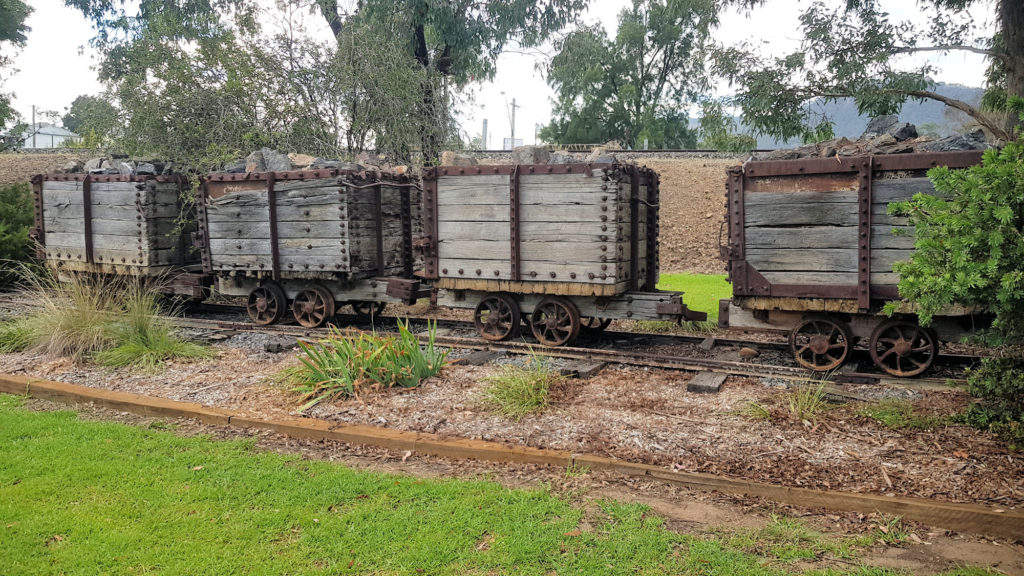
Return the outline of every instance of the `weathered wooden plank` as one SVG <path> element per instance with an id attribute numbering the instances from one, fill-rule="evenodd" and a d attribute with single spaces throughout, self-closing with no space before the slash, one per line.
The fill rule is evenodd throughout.
<path id="1" fill-rule="evenodd" d="M 176 233 L 179 229 L 179 224 L 173 219 L 167 219 L 134 220 L 117 220 L 95 219 L 91 220 L 91 229 L 94 234 L 102 234 L 116 236 L 135 236 L 141 233 L 146 237 L 161 236 Z M 81 235 L 83 231 L 83 220 L 51 218 L 46 218 L 44 222 L 47 237 L 54 233 L 75 233 Z"/>
<path id="2" fill-rule="evenodd" d="M 855 272 L 847 273 L 840 273 L 834 272 L 826 273 L 816 272 L 786 271 L 782 272 L 762 271 L 761 274 L 767 280 L 773 284 L 806 285 L 856 285 L 858 281 L 858 276 Z"/>
<path id="3" fill-rule="evenodd" d="M 858 172 L 847 172 L 845 173 L 838 173 L 807 175 L 794 175 L 763 177 L 748 174 L 745 187 L 745 191 L 760 192 L 796 194 L 814 192 L 829 192 L 856 191 L 858 186 Z"/>
<path id="4" fill-rule="evenodd" d="M 599 188 L 591 191 L 583 192 L 567 192 L 563 190 L 545 189 L 535 189 L 520 190 L 520 205 L 548 205 L 613 204 L 617 200 L 614 194 L 610 192 L 602 192 Z M 460 189 L 439 191 L 438 205 L 444 208 L 454 205 L 492 205 L 509 206 L 509 191 L 505 189 L 500 191 L 493 190 Z"/>
<path id="5" fill-rule="evenodd" d="M 913 228 L 909 223 L 909 219 L 905 217 L 893 216 L 888 215 L 885 205 L 877 205 L 872 207 L 872 215 L 871 219 L 873 225 L 896 226 Z"/>
<path id="6" fill-rule="evenodd" d="M 872 199 L 874 203 L 885 203 L 908 200 L 916 193 L 935 194 L 935 189 L 929 178 L 882 179 L 876 179 L 872 184 Z"/>
<path id="7" fill-rule="evenodd" d="M 915 241 L 914 232 L 914 227 L 908 226 L 873 225 L 872 230 L 871 245 L 873 250 L 880 249 L 892 249 L 913 250 Z M 899 234 L 895 233 L 899 230 Z"/>
<path id="8" fill-rule="evenodd" d="M 587 262 L 557 262 L 525 261 L 521 262 L 521 277 L 524 281 L 553 282 L 566 281 L 597 284 L 615 284 L 618 279 L 616 275 L 618 269 L 615 263 L 607 263 L 608 270 L 602 271 L 599 263 Z M 511 280 L 511 267 L 508 261 L 470 259 L 441 259 L 439 265 L 442 277 L 449 278 L 495 280 Z M 475 274 L 477 270 L 481 271 L 480 275 Z M 601 274 L 605 274 L 605 278 L 600 278 Z M 594 274 L 594 278 L 590 278 L 590 274 Z M 464 274 L 458 274 L 459 269 Z M 622 272 L 623 279 L 626 272 Z M 550 276 L 553 272 L 555 277 Z"/>
<path id="9" fill-rule="evenodd" d="M 171 194 L 155 195 L 151 192 L 139 192 L 137 197 L 135 191 L 120 193 L 90 193 L 90 205 L 96 206 L 176 205 L 178 203 L 175 195 Z M 76 192 L 43 192 L 43 203 L 44 207 L 68 205 L 82 205 L 83 196 L 81 191 Z"/>
<path id="10" fill-rule="evenodd" d="M 751 192 L 747 191 L 744 196 L 745 207 L 760 206 L 801 205 L 834 204 L 858 203 L 857 193 L 855 187 L 853 191 L 813 192 Z"/>
<path id="11" fill-rule="evenodd" d="M 598 205 L 576 206 L 522 205 L 521 210 L 521 221 L 526 222 L 603 222 L 628 221 L 627 211 L 621 208 L 609 207 L 605 211 Z M 508 222 L 510 209 L 508 205 L 454 205 L 440 207 L 438 213 L 440 222 Z"/>
<path id="12" fill-rule="evenodd" d="M 514 281 L 503 279 L 487 279 L 475 278 L 442 278 L 437 282 L 438 288 L 460 290 L 472 290 L 484 292 L 506 292 L 520 294 L 542 294 L 572 296 L 615 296 L 625 291 L 627 284 L 563 281 L 538 281 L 534 280 Z"/>
<path id="13" fill-rule="evenodd" d="M 885 273 L 892 272 L 892 264 L 899 261 L 909 261 L 911 255 L 913 250 L 886 249 L 871 250 L 871 271 Z"/>
<path id="14" fill-rule="evenodd" d="M 745 227 L 813 226 L 856 226 L 858 221 L 856 200 L 849 202 L 811 203 L 784 203 L 780 201 L 772 204 L 745 206 Z"/>
<path id="15" fill-rule="evenodd" d="M 348 249 L 347 241 L 343 239 L 307 238 L 303 239 L 279 239 L 278 247 L 281 254 L 333 254 Z M 223 254 L 271 254 L 271 243 L 269 239 L 253 239 L 245 238 L 223 239 L 212 238 L 209 242 L 210 250 L 215 256 Z"/>
<path id="16" fill-rule="evenodd" d="M 94 234 L 92 239 L 94 250 L 108 248 L 116 250 L 121 249 L 129 249 L 147 252 L 174 248 L 178 246 L 180 241 L 179 237 L 163 236 L 152 237 L 136 236 Z M 63 247 L 84 247 L 84 236 L 83 232 L 71 233 L 64 233 L 48 232 L 45 239 L 47 248 L 59 249 Z"/>
<path id="17" fill-rule="evenodd" d="M 611 260 L 623 260 L 629 253 L 612 243 L 580 243 L 561 241 L 546 242 L 529 239 L 520 241 L 520 258 L 524 260 L 599 262 L 602 257 Z M 509 260 L 511 256 L 511 245 L 506 241 L 481 240 L 451 241 L 443 238 L 438 244 L 439 256 L 443 259 L 482 259 Z"/>
<path id="18" fill-rule="evenodd" d="M 560 222 L 523 222 L 520 226 L 521 238 L 540 241 L 558 241 L 579 242 L 614 241 L 620 237 L 616 228 L 605 226 L 605 230 L 601 230 L 602 224 L 597 222 L 587 224 Z M 499 227 L 487 222 L 440 222 L 438 226 L 438 236 L 446 240 L 466 240 L 470 241 L 483 238 L 498 241 L 509 241 L 510 233 L 508 227 Z"/>
<path id="19" fill-rule="evenodd" d="M 343 272 L 349 270 L 347 260 L 334 256 L 306 256 L 298 257 L 287 255 L 281 255 L 281 266 L 282 272 L 289 270 L 288 265 L 292 265 L 291 270 L 298 270 L 321 269 L 333 272 L 339 271 Z M 235 254 L 229 256 L 225 254 L 213 260 L 212 267 L 216 270 L 271 270 L 271 254 Z"/>
<path id="20" fill-rule="evenodd" d="M 138 207 L 134 205 L 126 206 L 94 206 L 92 213 L 93 218 L 115 220 L 136 220 L 141 218 L 177 218 L 181 212 L 181 208 L 176 205 L 161 204 Z M 82 204 L 74 205 L 44 206 L 44 218 L 50 218 L 77 219 L 81 220 L 84 216 Z"/>
<path id="21" fill-rule="evenodd" d="M 872 272 L 870 278 L 871 285 L 882 286 L 894 286 L 898 284 L 899 278 L 898 274 L 891 272 Z"/>
<path id="22" fill-rule="evenodd" d="M 785 228 L 751 227 L 745 231 L 746 247 L 750 249 L 767 248 L 847 248 L 856 247 L 858 231 L 857 226 L 807 226 Z"/>
<path id="23" fill-rule="evenodd" d="M 746 257 L 748 262 L 760 271 L 852 272 L 856 272 L 858 252 L 855 247 L 850 249 L 754 249 L 746 251 Z"/>

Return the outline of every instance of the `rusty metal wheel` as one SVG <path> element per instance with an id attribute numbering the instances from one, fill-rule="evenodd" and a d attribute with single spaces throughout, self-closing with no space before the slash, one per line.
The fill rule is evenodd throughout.
<path id="1" fill-rule="evenodd" d="M 911 321 L 897 320 L 887 320 L 876 327 L 869 340 L 869 348 L 871 357 L 876 366 L 888 374 L 899 377 L 917 376 L 927 370 L 933 363 L 937 354 L 937 339 L 931 331 Z"/>
<path id="2" fill-rule="evenodd" d="M 612 319 L 608 318 L 588 317 L 581 318 L 581 331 L 595 334 L 603 332 L 611 323 Z"/>
<path id="3" fill-rule="evenodd" d="M 287 307 L 287 298 L 283 290 L 277 284 L 268 282 L 252 290 L 249 295 L 247 303 L 247 312 L 252 322 L 258 325 L 268 325 L 279 321 L 284 318 Z"/>
<path id="4" fill-rule="evenodd" d="M 483 338 L 490 341 L 503 341 L 517 336 L 521 320 L 521 313 L 517 302 L 510 296 L 506 294 L 487 294 L 477 306 L 474 313 L 474 322 L 478 331 Z"/>
<path id="5" fill-rule="evenodd" d="M 789 344 L 796 360 L 801 365 L 814 371 L 825 371 L 838 368 L 846 361 L 853 346 L 848 328 L 839 320 L 826 316 L 811 316 L 804 319 L 789 333 Z"/>
<path id="6" fill-rule="evenodd" d="M 533 334 L 543 345 L 554 346 L 571 345 L 578 338 L 581 327 L 581 321 L 578 309 L 572 301 L 562 297 L 547 297 L 536 306 L 531 316 L 530 323 Z"/>
<path id="7" fill-rule="evenodd" d="M 334 296 L 325 287 L 318 285 L 311 285 L 298 293 L 292 303 L 291 308 L 294 317 L 299 324 L 307 328 L 316 328 L 325 324 L 335 313 L 335 303 Z"/>
<path id="8" fill-rule="evenodd" d="M 364 301 L 352 301 L 351 305 L 356 315 L 367 319 L 371 319 L 382 314 L 386 307 L 386 303 L 382 302 Z"/>

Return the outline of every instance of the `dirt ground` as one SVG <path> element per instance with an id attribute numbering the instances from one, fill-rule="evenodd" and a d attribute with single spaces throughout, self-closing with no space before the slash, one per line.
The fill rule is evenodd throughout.
<path id="1" fill-rule="evenodd" d="M 725 189 L 727 168 L 739 164 L 740 160 L 694 158 L 690 159 L 652 159 L 642 162 L 658 172 L 661 179 L 660 242 L 661 271 L 665 273 L 688 272 L 706 274 L 725 274 L 725 263 L 719 260 L 719 233 L 725 218 Z"/>
<path id="2" fill-rule="evenodd" d="M 689 272 L 707 274 L 724 274 L 724 263 L 718 259 L 718 236 L 721 224 L 724 220 L 725 190 L 725 169 L 740 162 L 735 160 L 700 158 L 681 158 L 661 159 L 644 157 L 642 163 L 658 171 L 661 178 L 661 240 L 660 244 L 661 270 L 665 273 Z M 77 156 L 70 154 L 25 154 L 9 153 L 0 155 L 0 185 L 20 181 L 27 181 L 32 175 L 53 171 Z"/>
<path id="3" fill-rule="evenodd" d="M 16 182 L 28 181 L 31 177 L 37 174 L 52 172 L 58 169 L 69 161 L 80 157 L 74 154 L 59 153 L 51 154 L 37 154 L 3 153 L 0 157 L 0 186 Z"/>

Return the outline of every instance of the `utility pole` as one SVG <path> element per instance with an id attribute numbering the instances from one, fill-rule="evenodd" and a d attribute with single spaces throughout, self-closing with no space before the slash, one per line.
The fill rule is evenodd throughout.
<path id="1" fill-rule="evenodd" d="M 515 97 L 513 97 L 511 107 L 511 137 L 514 146 L 515 140 L 515 120 L 516 110 L 517 106 Z"/>
<path id="2" fill-rule="evenodd" d="M 488 125 L 488 121 L 485 117 L 483 120 L 481 142 L 481 149 L 486 151 L 487 147 L 487 139 Z"/>
<path id="3" fill-rule="evenodd" d="M 36 135 L 37 131 L 36 122 L 36 107 L 34 104 L 32 107 L 32 124 L 31 128 L 32 132 L 32 148 L 36 148 Z"/>

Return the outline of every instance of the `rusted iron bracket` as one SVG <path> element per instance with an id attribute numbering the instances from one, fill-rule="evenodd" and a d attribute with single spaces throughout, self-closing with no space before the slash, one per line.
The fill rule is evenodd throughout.
<path id="1" fill-rule="evenodd" d="M 374 215 L 376 230 L 375 238 L 376 242 L 376 261 L 377 273 L 380 277 L 385 275 L 385 257 L 383 228 L 384 222 L 382 203 L 382 188 L 379 184 L 372 188 Z"/>
<path id="2" fill-rule="evenodd" d="M 745 221 L 744 196 L 744 176 L 743 167 L 736 166 L 728 169 L 727 174 L 727 211 L 728 233 L 727 247 L 723 251 L 723 258 L 730 261 L 741 260 L 745 257 L 744 249 L 745 243 L 744 227 Z"/>
<path id="3" fill-rule="evenodd" d="M 862 159 L 859 167 L 858 184 L 858 274 L 857 296 L 858 306 L 861 310 L 866 310 L 870 307 L 871 293 L 870 283 L 871 277 L 871 222 L 872 200 L 872 180 L 873 174 L 872 157 Z"/>
<path id="4" fill-rule="evenodd" d="M 82 180 L 83 214 L 83 226 L 84 238 L 85 262 L 90 264 L 93 260 L 93 246 L 92 223 L 91 186 L 92 179 L 88 176 Z"/>
<path id="5" fill-rule="evenodd" d="M 519 165 L 515 165 L 510 175 L 510 233 L 511 255 L 511 277 L 513 281 L 521 281 L 521 246 L 520 223 L 520 180 Z"/>
<path id="6" fill-rule="evenodd" d="M 414 271 L 414 260 L 412 230 L 411 195 L 410 187 L 399 187 L 400 200 L 400 212 L 402 235 L 402 247 L 403 269 L 404 276 L 408 278 L 412 278 Z"/>
<path id="7" fill-rule="evenodd" d="M 206 181 L 205 179 L 200 179 L 200 184 L 196 204 L 198 227 L 197 231 L 193 234 L 193 245 L 200 249 L 202 268 L 204 273 L 209 274 L 213 272 L 211 252 L 208 240 L 209 238 L 209 231 L 207 209 L 207 205 L 209 198 Z"/>
<path id="8" fill-rule="evenodd" d="M 34 203 L 35 226 L 30 232 L 30 238 L 35 242 L 37 257 L 44 260 L 46 256 L 45 249 L 45 218 L 43 208 L 43 176 L 37 175 L 31 179 Z"/>
<path id="9" fill-rule="evenodd" d="M 271 271 L 273 280 L 279 281 L 281 276 L 280 263 L 280 257 L 279 236 L 277 226 L 277 209 L 275 185 L 276 177 L 276 172 L 265 173 L 266 181 L 269 224 L 270 247 L 271 249 Z"/>
<path id="10" fill-rule="evenodd" d="M 439 253 L 437 240 L 438 236 L 438 184 L 436 167 L 424 172 L 423 187 L 423 231 L 424 237 L 416 241 L 416 245 L 424 256 L 424 262 L 423 277 L 429 279 L 439 279 Z"/>
<path id="11" fill-rule="evenodd" d="M 656 172 L 649 170 L 645 170 L 648 178 L 646 212 L 647 231 L 646 236 L 646 274 L 644 284 L 644 289 L 652 291 L 656 289 L 660 264 L 658 246 L 660 214 L 660 178 Z"/>
<path id="12" fill-rule="evenodd" d="M 639 187 L 639 172 L 634 165 L 628 171 L 630 178 L 630 261 L 628 285 L 630 291 L 635 291 L 639 290 L 639 236 L 638 232 L 639 226 L 639 208 L 640 204 Z"/>

